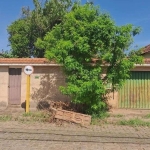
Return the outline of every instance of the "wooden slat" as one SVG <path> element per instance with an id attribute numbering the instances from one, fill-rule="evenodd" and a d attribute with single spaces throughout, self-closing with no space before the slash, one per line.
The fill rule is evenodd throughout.
<path id="1" fill-rule="evenodd" d="M 91 116 L 90 115 L 80 114 L 82 113 L 77 113 L 70 111 L 63 110 L 57 109 L 59 110 L 56 110 L 55 118 L 64 120 L 77 123 L 81 124 L 85 126 L 86 126 L 90 125 L 91 121 Z"/>

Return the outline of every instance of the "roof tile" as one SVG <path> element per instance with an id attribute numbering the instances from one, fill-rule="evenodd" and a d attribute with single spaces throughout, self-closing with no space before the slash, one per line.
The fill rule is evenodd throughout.
<path id="1" fill-rule="evenodd" d="M 54 61 L 50 61 L 45 58 L 0 58 L 0 64 L 54 64 L 55 62 Z"/>
<path id="2" fill-rule="evenodd" d="M 146 46 L 143 48 L 143 54 L 149 52 L 150 52 L 150 44 Z"/>
<path id="3" fill-rule="evenodd" d="M 49 61 L 48 59 L 44 58 L 0 58 L 0 64 L 53 64 L 57 63 L 54 61 Z M 145 64 L 150 64 L 150 58 L 145 58 L 144 61 Z"/>
<path id="4" fill-rule="evenodd" d="M 150 58 L 145 58 L 144 61 L 145 64 L 150 64 Z"/>

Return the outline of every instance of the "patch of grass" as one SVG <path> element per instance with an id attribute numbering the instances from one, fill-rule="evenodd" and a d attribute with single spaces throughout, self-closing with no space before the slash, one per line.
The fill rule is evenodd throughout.
<path id="1" fill-rule="evenodd" d="M 91 123 L 93 125 L 97 125 L 108 124 L 107 120 L 105 119 L 92 118 Z"/>
<path id="2" fill-rule="evenodd" d="M 92 125 L 96 125 L 107 124 L 107 118 L 111 116 L 110 115 L 108 112 L 102 112 L 99 114 L 93 114 L 92 117 L 91 123 Z"/>
<path id="3" fill-rule="evenodd" d="M 36 111 L 36 112 L 22 113 L 24 114 L 14 115 L 15 114 L 9 115 L 0 115 L 0 122 L 5 121 L 20 121 L 25 123 L 28 122 L 28 123 L 31 122 L 48 122 L 50 120 L 50 116 L 51 116 L 50 112 L 46 111 Z"/>
<path id="4" fill-rule="evenodd" d="M 31 112 L 22 114 L 22 116 L 19 120 L 23 122 L 26 121 L 30 122 L 29 121 L 35 122 L 34 121 L 44 122 L 46 121 L 50 118 L 50 114 L 48 112 L 38 111 L 36 112 Z"/>
<path id="5" fill-rule="evenodd" d="M 1 123 L 3 121 L 8 121 L 12 120 L 12 116 L 10 115 L 2 115 L 1 117 L 0 115 L 0 119 Z"/>
<path id="6" fill-rule="evenodd" d="M 120 118 L 124 116 L 121 114 L 115 114 L 117 115 L 113 115 L 113 117 Z"/>
<path id="7" fill-rule="evenodd" d="M 138 118 L 134 118 L 136 119 L 124 120 L 122 120 L 118 122 L 119 125 L 123 125 L 136 126 L 150 126 L 150 122 L 146 122 Z"/>
<path id="8" fill-rule="evenodd" d="M 95 118 L 91 120 L 91 124 L 94 125 L 98 125 L 99 124 L 99 120 Z"/>
<path id="9" fill-rule="evenodd" d="M 143 118 L 150 119 L 150 114 L 148 114 L 144 116 L 145 117 Z"/>
<path id="10" fill-rule="evenodd" d="M 28 113 L 23 113 L 22 116 L 24 117 L 28 117 L 32 116 L 32 113 L 30 112 Z"/>
<path id="11" fill-rule="evenodd" d="M 94 114 L 93 113 L 92 118 L 97 119 L 104 119 L 110 117 L 110 114 L 107 112 L 102 112 L 99 114 Z"/>

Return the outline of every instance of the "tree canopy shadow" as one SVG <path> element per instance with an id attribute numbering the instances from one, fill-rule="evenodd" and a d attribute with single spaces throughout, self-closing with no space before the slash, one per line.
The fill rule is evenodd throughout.
<path id="1" fill-rule="evenodd" d="M 32 88 L 33 91 L 31 95 L 32 100 L 36 101 L 37 103 L 37 108 L 40 109 L 45 109 L 50 107 L 50 101 L 62 101 L 64 102 L 69 101 L 69 97 L 68 97 L 64 95 L 63 96 L 59 89 L 59 86 L 61 86 L 65 85 L 65 78 L 58 78 L 54 75 L 50 74 L 45 74 L 40 77 L 40 84 L 39 88 Z"/>

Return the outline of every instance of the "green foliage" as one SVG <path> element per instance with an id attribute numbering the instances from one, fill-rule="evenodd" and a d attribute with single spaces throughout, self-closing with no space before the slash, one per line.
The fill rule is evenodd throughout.
<path id="1" fill-rule="evenodd" d="M 136 126 L 150 126 L 150 122 L 148 122 L 138 119 L 140 118 L 134 118 L 136 119 L 124 120 L 119 121 L 119 124 L 122 125 Z"/>
<path id="2" fill-rule="evenodd" d="M 0 119 L 1 123 L 3 121 L 8 121 L 12 120 L 12 116 L 8 115 L 2 115 L 1 117 L 0 115 Z"/>
<path id="3" fill-rule="evenodd" d="M 148 114 L 144 116 L 144 118 L 149 119 L 150 118 L 150 114 Z"/>
<path id="4" fill-rule="evenodd" d="M 110 115 L 108 112 L 104 111 L 103 111 L 98 114 L 92 114 L 92 118 L 95 119 L 105 119 L 111 116 Z"/>
<path id="5" fill-rule="evenodd" d="M 0 58 L 11 58 L 15 57 L 12 53 L 11 51 L 5 51 L 2 50 L 1 54 L 0 52 Z"/>
<path id="6" fill-rule="evenodd" d="M 120 118 L 124 116 L 121 114 L 115 114 L 117 115 L 113 115 L 113 117 Z"/>
<path id="7" fill-rule="evenodd" d="M 20 19 L 16 21 L 15 21 L 8 27 L 8 31 L 10 36 L 9 35 L 9 40 L 12 50 L 12 54 L 17 56 L 20 57 L 26 57 L 24 56 L 29 57 L 31 55 L 30 52 L 30 46 L 28 46 L 32 44 L 30 40 L 31 32 L 30 34 L 30 29 L 28 25 L 28 23 L 26 19 Z"/>
<path id="8" fill-rule="evenodd" d="M 133 40 L 133 36 L 138 33 L 139 29 L 135 27 L 130 24 L 123 26 L 116 26 L 114 22 L 108 14 L 101 13 L 98 8 L 93 5 L 88 4 L 81 6 L 80 4 L 76 3 L 73 7 L 72 11 L 66 14 L 62 23 L 54 27 L 53 30 L 47 33 L 43 40 L 39 38 L 36 43 L 36 47 L 47 50 L 45 56 L 49 59 L 55 59 L 58 63 L 63 64 L 63 68 L 67 78 L 67 87 L 60 87 L 61 93 L 68 95 L 72 98 L 72 102 L 85 105 L 85 113 L 92 114 L 98 114 L 102 111 L 106 110 L 106 106 L 105 96 L 108 92 L 105 87 L 108 83 L 112 83 L 113 89 L 119 85 L 120 86 L 122 85 L 125 79 L 129 77 L 129 73 L 130 69 L 134 67 L 134 59 L 128 59 L 125 53 L 128 49 Z M 94 62 L 92 60 L 94 58 L 98 60 Z M 106 73 L 105 77 L 101 76 Z M 135 56 L 138 57 L 140 60 L 140 56 Z M 103 67 L 105 65 L 108 67 Z"/>
<path id="9" fill-rule="evenodd" d="M 67 14 L 68 9 L 71 5 L 71 1 L 69 0 L 47 0 L 43 2 L 45 3 L 41 3 L 37 0 L 33 0 L 33 1 L 35 8 L 31 11 L 28 6 L 28 8 L 22 8 L 22 17 L 12 23 L 8 28 L 9 38 L 10 45 L 12 49 L 12 54 L 18 57 L 32 57 L 30 56 L 37 57 L 44 57 L 45 50 L 36 48 L 34 43 L 36 42 L 37 38 L 41 38 L 57 24 L 61 23 L 66 12 Z"/>
<path id="10" fill-rule="evenodd" d="M 105 111 L 101 111 L 101 112 L 97 114 L 93 113 L 92 116 L 91 124 L 93 125 L 97 125 L 106 124 L 108 123 L 107 119 L 111 116 L 110 115 L 109 113 Z"/>
<path id="11" fill-rule="evenodd" d="M 37 111 L 35 112 L 23 113 L 21 118 L 18 118 L 19 121 L 36 121 L 43 122 L 48 121 L 50 117 L 50 113 L 42 111 Z"/>
<path id="12" fill-rule="evenodd" d="M 137 50 L 131 50 L 128 55 L 128 56 L 130 60 L 131 61 L 132 61 L 137 64 L 139 63 L 143 63 L 143 57 L 142 56 L 143 48 L 141 48 Z"/>

